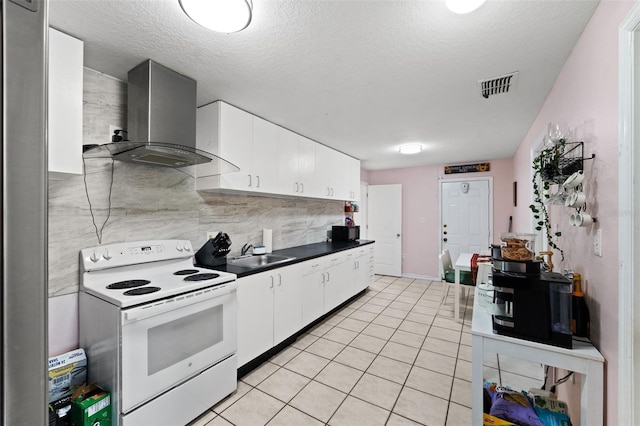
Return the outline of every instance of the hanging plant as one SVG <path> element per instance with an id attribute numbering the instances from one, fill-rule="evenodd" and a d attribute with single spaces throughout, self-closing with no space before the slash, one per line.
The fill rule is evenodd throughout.
<path id="1" fill-rule="evenodd" d="M 549 191 L 551 185 L 555 183 L 558 178 L 562 176 L 560 168 L 560 159 L 564 151 L 566 140 L 561 138 L 556 145 L 543 148 L 538 155 L 534 158 L 532 166 L 534 171 L 532 182 L 534 203 L 529 206 L 536 223 L 535 230 L 540 231 L 545 230 L 546 232 L 548 246 L 560 252 L 562 261 L 564 259 L 564 252 L 557 244 L 555 239 L 561 237 L 562 233 L 558 231 L 552 233 L 546 201 L 550 198 Z"/>

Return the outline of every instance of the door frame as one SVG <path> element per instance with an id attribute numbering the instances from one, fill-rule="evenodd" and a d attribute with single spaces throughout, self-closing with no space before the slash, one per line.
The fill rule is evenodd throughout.
<path id="1" fill-rule="evenodd" d="M 482 176 L 484 177 L 452 178 L 448 178 L 440 177 L 438 187 L 438 200 L 439 230 L 441 230 L 443 226 L 443 214 L 442 216 L 443 208 L 442 203 L 443 183 L 450 183 L 474 181 L 488 181 L 489 187 L 489 204 L 488 209 L 489 231 L 489 245 L 493 242 L 494 233 L 493 230 L 494 226 L 493 211 L 493 176 Z M 442 253 L 443 249 L 442 238 L 439 238 L 438 243 L 439 250 L 438 253 Z"/>
<path id="2" fill-rule="evenodd" d="M 634 254 L 640 246 L 640 230 L 634 218 L 634 207 L 640 199 L 640 189 L 634 189 L 633 182 L 637 177 L 634 165 L 639 162 L 635 156 L 640 154 L 634 146 L 636 139 L 640 138 L 640 129 L 636 129 L 635 120 L 635 110 L 640 107 L 635 100 L 637 87 L 634 77 L 636 70 L 635 62 L 640 60 L 635 54 L 636 44 L 636 32 L 640 32 L 640 3 L 636 3 L 619 27 L 619 41 L 618 144 L 618 225 L 618 253 L 619 269 L 618 286 L 619 290 L 618 301 L 618 408 L 618 424 L 636 424 L 638 419 L 635 408 L 640 398 L 636 390 L 640 390 L 640 353 L 634 349 L 640 347 L 640 337 L 636 337 L 635 330 L 640 328 L 640 316 L 634 315 L 634 305 L 640 302 L 640 292 L 635 288 L 640 282 L 640 262 Z"/>

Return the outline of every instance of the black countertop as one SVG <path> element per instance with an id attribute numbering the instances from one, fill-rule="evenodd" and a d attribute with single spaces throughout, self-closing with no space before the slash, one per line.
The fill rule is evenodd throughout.
<path id="1" fill-rule="evenodd" d="M 358 240 L 341 242 L 336 241 L 315 243 L 278 250 L 274 250 L 272 254 L 293 257 L 296 259 L 287 262 L 256 268 L 251 268 L 228 264 L 214 266 L 196 265 L 205 268 L 236 274 L 238 278 L 298 263 L 319 257 L 342 251 L 356 248 L 374 243 L 376 241 L 370 240 Z"/>

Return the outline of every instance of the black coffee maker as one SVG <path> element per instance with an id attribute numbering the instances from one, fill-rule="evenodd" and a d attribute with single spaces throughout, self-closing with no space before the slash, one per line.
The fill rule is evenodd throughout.
<path id="1" fill-rule="evenodd" d="M 515 337 L 566 348 L 572 348 L 571 315 L 572 304 L 571 295 L 571 281 L 561 274 L 552 272 L 541 272 L 541 262 L 536 260 L 528 261 L 513 261 L 494 257 L 492 276 L 494 288 L 494 302 L 493 329 L 494 333 Z"/>

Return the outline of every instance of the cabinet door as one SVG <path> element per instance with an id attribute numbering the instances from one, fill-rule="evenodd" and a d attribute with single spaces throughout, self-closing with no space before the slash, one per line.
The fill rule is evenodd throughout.
<path id="1" fill-rule="evenodd" d="M 278 126 L 254 115 L 253 120 L 253 136 L 252 183 L 251 191 L 269 193 L 278 193 L 278 142 L 277 138 Z M 244 154 L 249 156 L 250 151 Z"/>
<path id="2" fill-rule="evenodd" d="M 56 30 L 49 28 L 48 91 L 48 168 L 50 172 L 77 174 L 82 174 L 82 151 L 83 137 L 82 133 L 83 83 L 83 42 Z"/>
<path id="3" fill-rule="evenodd" d="M 316 149 L 317 143 L 305 137 L 299 136 L 298 141 L 298 181 L 300 185 L 299 195 L 310 197 L 316 197 L 320 195 L 316 185 Z"/>
<path id="4" fill-rule="evenodd" d="M 301 270 L 299 265 L 294 265 L 286 267 L 279 268 L 273 271 L 275 283 L 274 310 L 274 319 L 273 317 L 274 329 L 273 346 L 278 344 L 301 329 L 303 325 L 302 316 L 302 295 Z"/>
<path id="5" fill-rule="evenodd" d="M 237 351 L 238 365 L 241 366 L 273 347 L 273 323 L 274 305 L 273 300 L 275 280 L 271 273 L 260 273 L 238 279 L 238 342 Z"/>
<path id="6" fill-rule="evenodd" d="M 302 305 L 303 325 L 308 325 L 326 312 L 324 299 L 325 289 L 325 275 L 323 265 L 323 259 L 320 258 L 309 261 L 303 263 L 304 270 L 302 277 Z"/>
<path id="7" fill-rule="evenodd" d="M 347 200 L 354 201 L 360 201 L 360 161 L 354 158 L 346 156 L 346 166 Z"/>
<path id="8" fill-rule="evenodd" d="M 300 195 L 300 183 L 298 179 L 299 167 L 299 156 L 298 149 L 300 136 L 284 128 L 278 127 L 277 133 L 278 147 L 278 192 L 282 194 L 291 195 Z"/>
<path id="9" fill-rule="evenodd" d="M 316 159 L 315 163 L 316 173 L 316 181 L 317 195 L 322 198 L 332 198 L 332 173 L 335 172 L 337 165 L 331 161 L 333 161 L 332 150 L 325 146 L 320 144 L 316 146 Z"/>
<path id="10" fill-rule="evenodd" d="M 253 162 L 252 150 L 253 142 L 253 116 L 248 113 L 223 102 L 218 102 L 219 106 L 218 131 L 219 142 L 218 155 L 224 159 L 234 164 L 240 168 L 240 171 L 232 173 L 227 173 L 220 176 L 220 185 L 222 188 L 243 190 L 247 191 L 252 190 L 253 178 L 252 162 Z"/>
<path id="11" fill-rule="evenodd" d="M 340 252 L 329 256 L 327 263 L 328 266 L 325 270 L 325 313 L 336 307 L 347 299 L 352 293 L 350 286 L 351 273 L 350 262 L 346 260 L 349 256 L 349 252 Z"/>

